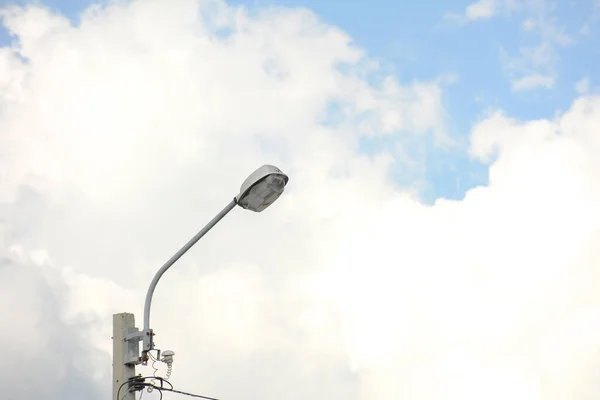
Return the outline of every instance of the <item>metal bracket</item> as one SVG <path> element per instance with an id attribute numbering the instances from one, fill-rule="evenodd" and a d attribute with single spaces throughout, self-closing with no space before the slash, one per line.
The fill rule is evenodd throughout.
<path id="1" fill-rule="evenodd" d="M 154 342 L 153 340 L 154 334 L 152 329 L 149 329 L 149 330 L 145 332 L 141 332 L 141 334 L 142 338 L 139 340 L 143 340 L 143 351 L 149 351 L 153 349 L 154 349 Z"/>
<path id="2" fill-rule="evenodd" d="M 138 364 L 147 365 L 148 357 L 147 353 L 154 348 L 153 338 L 154 334 L 152 329 L 145 331 L 141 331 L 137 328 L 124 328 L 124 341 L 126 342 L 124 364 L 129 365 L 136 365 Z M 142 352 L 140 357 L 140 346 L 139 342 L 142 342 Z"/>
<path id="3" fill-rule="evenodd" d="M 124 329 L 124 340 L 126 344 L 125 346 L 124 359 L 124 364 L 129 365 L 136 365 L 142 363 L 142 360 L 139 354 L 139 343 L 143 338 L 143 332 L 139 331 L 139 329 L 134 327 L 129 327 Z"/>

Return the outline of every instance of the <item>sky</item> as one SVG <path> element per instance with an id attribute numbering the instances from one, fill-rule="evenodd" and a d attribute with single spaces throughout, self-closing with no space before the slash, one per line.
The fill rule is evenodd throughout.
<path id="1" fill-rule="evenodd" d="M 299 1 L 144 0 L 92 3 L 81 1 L 0 2 L 0 313 L 6 322 L 0 334 L 4 347 L 0 365 L 3 399 L 102 399 L 111 395 L 112 313 L 133 312 L 140 326 L 144 295 L 156 269 L 236 195 L 243 180 L 262 164 L 275 164 L 291 177 L 283 197 L 261 214 L 237 208 L 162 277 L 153 298 L 152 323 L 159 349 L 176 351 L 171 381 L 178 389 L 224 399 L 529 399 L 596 399 L 600 394 L 600 159 L 600 1 L 503 0 L 410 2 L 341 0 Z M 143 399 L 159 398 L 157 393 L 145 393 Z M 167 392 L 166 400 L 181 397 Z"/>

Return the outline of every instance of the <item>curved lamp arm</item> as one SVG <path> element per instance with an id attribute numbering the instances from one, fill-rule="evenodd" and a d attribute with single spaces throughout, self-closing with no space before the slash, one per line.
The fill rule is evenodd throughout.
<path id="1" fill-rule="evenodd" d="M 141 362 L 145 363 L 148 359 L 147 353 L 154 348 L 153 333 L 150 327 L 150 308 L 154 290 L 158 282 L 164 273 L 203 236 L 237 205 L 243 208 L 256 212 L 261 212 L 272 204 L 283 192 L 289 178 L 277 167 L 270 165 L 263 165 L 251 174 L 242 184 L 239 194 L 218 214 L 159 269 L 151 282 L 146 296 L 144 308 L 144 324 L 142 332 L 137 331 L 131 338 L 135 337 L 139 341 L 141 336 L 143 343 Z"/>
<path id="2" fill-rule="evenodd" d="M 153 334 L 150 328 L 150 310 L 153 293 L 158 282 L 164 273 L 184 254 L 200 239 L 238 204 L 235 198 L 218 214 L 208 223 L 160 268 L 155 275 L 149 286 L 146 296 L 144 308 L 143 343 L 142 358 L 145 360 L 147 356 L 147 352 L 154 348 L 153 338 Z"/>

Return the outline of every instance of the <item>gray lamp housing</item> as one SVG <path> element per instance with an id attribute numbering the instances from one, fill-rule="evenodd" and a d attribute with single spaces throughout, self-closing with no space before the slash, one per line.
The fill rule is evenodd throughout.
<path id="1" fill-rule="evenodd" d="M 255 171 L 242 183 L 239 194 L 235 198 L 236 204 L 245 209 L 257 212 L 261 212 L 269 206 L 279 198 L 283 192 L 289 180 L 288 176 L 278 168 L 272 165 L 264 165 Z"/>

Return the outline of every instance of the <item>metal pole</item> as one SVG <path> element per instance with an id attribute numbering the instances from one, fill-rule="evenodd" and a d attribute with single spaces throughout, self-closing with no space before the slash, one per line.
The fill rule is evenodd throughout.
<path id="1" fill-rule="evenodd" d="M 144 354 L 153 348 L 153 341 L 150 332 L 150 310 L 153 293 L 158 282 L 162 275 L 184 254 L 228 213 L 237 205 L 236 200 L 234 199 L 202 229 L 191 239 L 176 253 L 158 270 L 150 284 L 145 300 L 144 311 L 144 325 L 143 330 L 144 334 L 143 343 L 143 352 Z"/>
<path id="2" fill-rule="evenodd" d="M 130 328 L 133 329 L 135 326 L 134 314 L 128 313 L 113 314 L 113 394 L 112 396 L 113 400 L 135 400 L 135 392 L 128 393 L 129 385 L 124 383 L 128 381 L 131 377 L 135 376 L 135 365 L 131 364 L 125 364 L 125 358 L 127 350 L 127 344 L 125 338 L 126 331 Z M 121 389 L 118 398 L 119 387 Z"/>

